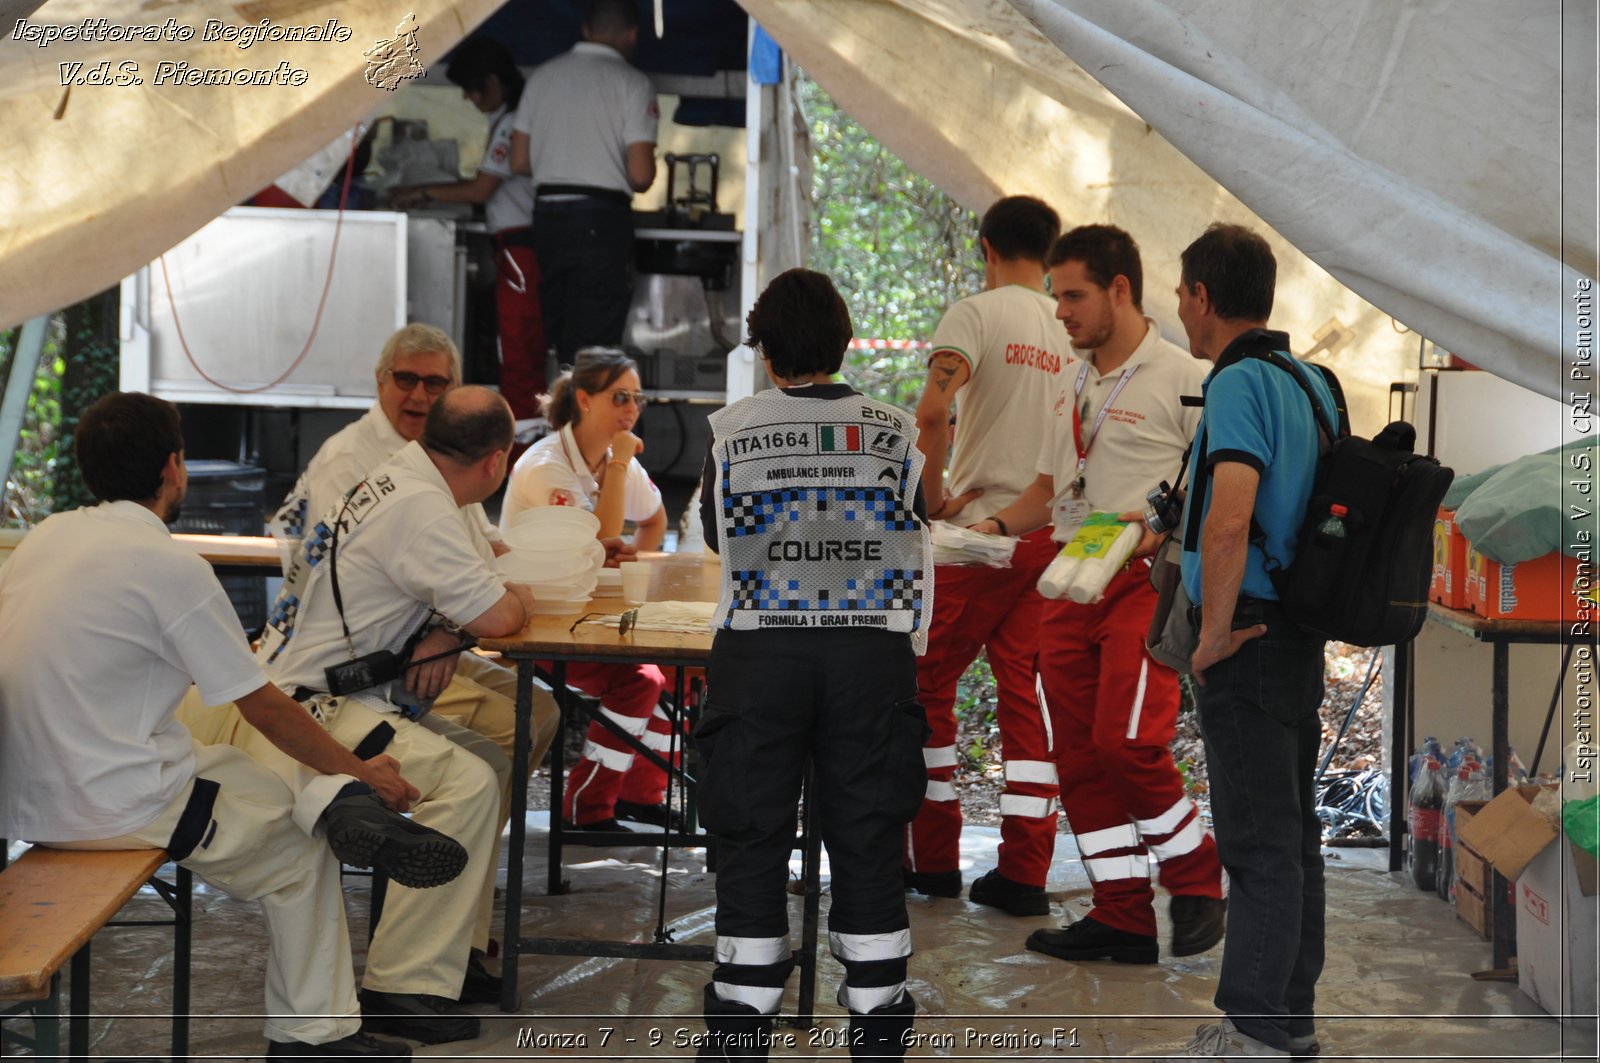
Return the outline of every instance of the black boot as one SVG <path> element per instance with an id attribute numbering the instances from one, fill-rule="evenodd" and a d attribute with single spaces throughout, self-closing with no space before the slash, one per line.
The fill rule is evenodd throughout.
<path id="1" fill-rule="evenodd" d="M 704 1016 L 711 1041 L 699 1050 L 697 1058 L 716 1061 L 768 1060 L 774 1016 L 762 1014 L 749 1005 L 722 1000 L 716 996 L 713 986 L 708 984 L 704 989 Z"/>
<path id="2" fill-rule="evenodd" d="M 867 1013 L 851 1012 L 851 1033 L 850 1056 L 854 1061 L 901 1061 L 904 1055 L 915 1012 L 915 1002 L 907 991 L 897 1003 L 876 1008 Z"/>

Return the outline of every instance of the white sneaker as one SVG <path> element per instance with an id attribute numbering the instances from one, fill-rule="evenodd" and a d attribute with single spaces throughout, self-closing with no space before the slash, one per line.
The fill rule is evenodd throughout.
<path id="1" fill-rule="evenodd" d="M 1224 1018 L 1221 1022 L 1198 1027 L 1194 1038 L 1185 1048 L 1180 1058 L 1266 1057 L 1273 1058 L 1289 1058 L 1289 1052 L 1273 1048 L 1261 1041 L 1238 1030 L 1229 1019 Z"/>

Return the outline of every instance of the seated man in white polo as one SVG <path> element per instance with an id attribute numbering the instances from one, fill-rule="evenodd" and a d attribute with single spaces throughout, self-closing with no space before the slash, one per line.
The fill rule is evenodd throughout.
<path id="1" fill-rule="evenodd" d="M 301 543 L 307 525 L 327 513 L 351 489 L 410 442 L 419 439 L 426 416 L 441 395 L 461 382 L 460 355 L 450 337 L 434 326 L 414 322 L 393 333 L 384 344 L 375 370 L 377 399 L 365 415 L 327 440 L 314 456 L 272 520 L 272 531 L 285 555 L 285 569 Z M 509 816 L 509 763 L 514 751 L 515 671 L 471 654 L 462 654 L 447 689 L 438 698 L 424 723 L 488 760 L 502 778 L 501 827 Z M 555 734 L 557 710 L 550 692 L 536 683 L 530 735 L 530 772 L 542 761 Z M 491 557 L 504 551 L 480 503 L 461 509 L 479 552 Z M 503 756 L 498 758 L 482 739 L 490 740 Z M 457 724 L 469 733 L 444 726 L 441 721 Z"/>
<path id="2" fill-rule="evenodd" d="M 337 863 L 326 845 L 291 820 L 295 797 L 273 774 L 232 747 L 197 742 L 174 715 L 191 682 L 217 704 L 233 702 L 280 756 L 342 795 L 335 806 L 357 805 L 355 828 L 411 834 L 403 817 L 376 804 L 372 792 L 402 811 L 417 794 L 388 754 L 362 760 L 335 741 L 261 674 L 224 591 L 204 560 L 172 540 L 164 524 L 174 519 L 187 487 L 180 419 L 172 404 L 139 393 L 115 393 L 86 410 L 74 435 L 80 473 L 101 504 L 51 516 L 31 533 L 0 572 L 0 834 L 62 849 L 165 848 L 175 861 L 236 898 L 260 901 L 268 932 L 266 1007 L 267 1057 L 410 1059 L 410 1047 L 363 1034 Z M 429 831 L 411 856 L 431 856 L 455 865 L 437 869 L 441 883 L 460 871 L 460 848 Z M 241 954 L 240 968 L 257 960 Z"/>
<path id="3" fill-rule="evenodd" d="M 464 632 L 481 637 L 505 636 L 523 628 L 533 602 L 525 586 L 504 584 L 462 520 L 463 509 L 492 495 L 503 481 L 513 433 L 512 414 L 502 398 L 488 389 L 464 386 L 445 393 L 429 411 L 420 441 L 409 443 L 355 487 L 308 531 L 271 612 L 258 653 L 270 679 L 301 702 L 346 747 L 389 752 L 422 791 L 413 816 L 457 838 L 467 848 L 468 863 L 457 888 L 428 893 L 392 888 L 369 951 L 361 996 L 368 1028 L 437 1044 L 476 1037 L 479 1020 L 456 1009 L 456 1003 L 492 1002 L 500 984 L 483 966 L 492 906 L 500 798 L 496 778 L 487 763 L 420 724 L 434 698 L 450 684 Z M 248 750 L 281 772 L 297 770 L 272 750 L 252 740 Z"/>

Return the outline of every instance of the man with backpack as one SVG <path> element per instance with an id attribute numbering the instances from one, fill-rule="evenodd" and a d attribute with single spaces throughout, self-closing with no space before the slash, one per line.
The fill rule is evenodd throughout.
<path id="1" fill-rule="evenodd" d="M 1289 336 L 1265 328 L 1274 300 L 1276 261 L 1265 240 L 1247 228 L 1215 223 L 1182 253 L 1178 311 L 1194 355 L 1214 364 L 1205 384 L 1203 418 L 1192 449 L 1187 504 L 1177 534 L 1184 534 L 1183 587 L 1199 608 L 1199 642 L 1193 656 L 1198 711 L 1205 743 L 1217 845 L 1230 881 L 1230 910 L 1215 1005 L 1225 1014 L 1222 1022 L 1200 1027 L 1183 1057 L 1310 1056 L 1319 1052 L 1313 1020 L 1314 991 L 1324 958 L 1324 879 L 1314 789 L 1324 671 L 1323 639 L 1287 620 L 1270 571 L 1293 564 L 1316 479 L 1320 444 L 1316 417 L 1337 424 L 1337 403 L 1322 373 L 1287 356 Z M 1321 407 L 1314 412 L 1302 380 Z"/>

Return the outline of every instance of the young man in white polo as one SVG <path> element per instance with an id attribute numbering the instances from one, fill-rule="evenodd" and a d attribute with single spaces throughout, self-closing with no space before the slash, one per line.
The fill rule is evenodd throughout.
<path id="1" fill-rule="evenodd" d="M 1115 575 L 1098 604 L 1047 601 L 1040 633 L 1040 671 L 1054 729 L 1063 807 L 1093 886 L 1093 907 L 1085 917 L 1061 929 L 1035 930 L 1027 947 L 1069 961 L 1157 962 L 1159 954 L 1150 861 L 1159 861 L 1159 881 L 1171 896 L 1172 955 L 1184 956 L 1209 950 L 1223 934 L 1224 908 L 1216 843 L 1201 824 L 1169 751 L 1181 700 L 1177 674 L 1152 659 L 1143 645 L 1156 602 L 1147 558 L 1137 558 Z M 1091 512 L 1123 513 L 1142 509 L 1149 486 L 1175 477 L 1200 413 L 1182 399 L 1199 395 L 1205 366 L 1160 336 L 1156 323 L 1142 314 L 1143 264 L 1131 236 L 1112 225 L 1089 225 L 1070 230 L 1053 245 L 1048 261 L 1057 310 L 1080 360 L 1057 390 L 1038 457 L 1038 477 L 1016 502 L 976 528 L 1022 532 L 1053 521 L 1057 541 L 1069 541 Z"/>

